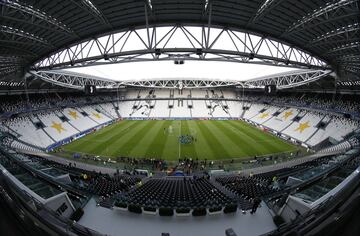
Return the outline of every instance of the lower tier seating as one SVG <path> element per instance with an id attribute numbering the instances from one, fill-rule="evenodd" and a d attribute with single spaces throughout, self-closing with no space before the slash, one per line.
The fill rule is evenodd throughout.
<path id="1" fill-rule="evenodd" d="M 131 188 L 130 187 L 134 185 L 141 180 L 141 179 L 135 176 L 125 175 L 118 175 L 114 177 L 110 177 L 103 175 L 105 176 L 100 176 L 96 178 L 91 179 L 87 190 L 92 193 L 103 197 L 108 197 L 117 193 L 124 192 L 122 191 L 127 191 Z"/>
<path id="2" fill-rule="evenodd" d="M 119 199 L 123 202 L 130 205 L 136 205 L 160 208 L 203 208 L 210 207 L 208 208 L 220 207 L 235 203 L 235 200 L 226 195 L 218 189 L 205 178 L 197 178 L 197 179 L 182 177 L 172 177 L 174 178 L 160 179 L 150 179 L 139 187 L 131 190 Z"/>

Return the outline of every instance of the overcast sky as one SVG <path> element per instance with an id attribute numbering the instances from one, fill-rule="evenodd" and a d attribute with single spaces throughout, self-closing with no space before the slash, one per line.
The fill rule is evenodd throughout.
<path id="1" fill-rule="evenodd" d="M 68 70 L 116 80 L 136 80 L 153 78 L 160 79 L 189 78 L 193 78 L 229 80 L 236 80 L 240 81 L 283 72 L 294 70 L 294 68 L 278 67 L 272 66 L 254 65 L 243 63 L 220 62 L 198 61 L 185 61 L 185 64 L 181 65 L 176 65 L 171 61 L 156 61 L 154 62 L 136 62 L 106 65 L 70 69 Z"/>

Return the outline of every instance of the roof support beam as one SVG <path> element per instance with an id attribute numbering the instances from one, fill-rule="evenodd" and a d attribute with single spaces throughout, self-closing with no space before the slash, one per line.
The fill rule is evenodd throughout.
<path id="1" fill-rule="evenodd" d="M 212 11 L 212 5 L 211 1 L 208 5 L 209 8 L 208 13 L 208 21 L 207 30 L 207 34 L 205 38 L 206 46 L 205 48 L 208 49 L 209 47 L 210 33 L 211 27 Z"/>
<path id="2" fill-rule="evenodd" d="M 116 88 L 118 84 L 114 81 L 98 77 L 77 73 L 64 71 L 39 71 L 37 72 L 33 71 L 28 72 L 34 77 L 56 85 L 68 88 L 76 89 L 80 90 L 84 89 L 84 85 L 94 85 L 100 88 Z"/>
<path id="3" fill-rule="evenodd" d="M 208 25 L 196 26 L 179 25 L 163 26 L 159 27 L 146 25 L 142 28 L 113 33 L 107 35 L 90 39 L 70 46 L 52 54 L 48 57 L 41 60 L 34 65 L 33 69 L 44 69 L 74 67 L 141 61 L 172 60 L 196 60 L 223 61 L 258 64 L 277 66 L 285 66 L 297 68 L 329 68 L 325 62 L 320 59 L 292 46 L 277 41 L 262 35 L 254 35 L 247 32 L 243 32 L 223 27 L 215 27 L 211 25 L 211 12 L 212 6 L 209 2 L 209 12 Z M 177 40 L 177 37 L 181 37 L 186 40 Z M 161 35 L 157 33 L 161 31 Z"/>
<path id="4" fill-rule="evenodd" d="M 95 17 L 97 19 L 103 24 L 109 26 L 111 29 L 111 26 L 107 19 L 106 18 L 100 11 L 92 2 L 91 0 L 71 0 L 72 2 L 78 6 L 83 9 L 91 15 Z"/>
<path id="5" fill-rule="evenodd" d="M 18 55 L 24 55 L 26 57 L 35 57 L 38 55 L 35 52 L 14 46 L 10 45 L 6 45 L 4 42 L 1 46 L 3 50 L 5 49 L 8 53 L 5 54 Z M 3 52 L 2 55 L 4 55 Z M 2 52 L 1 50 L 0 52 Z"/>
<path id="6" fill-rule="evenodd" d="M 324 54 L 325 55 L 327 55 L 339 52 L 340 51 L 351 49 L 355 49 L 357 48 L 359 52 L 360 50 L 360 41 L 356 41 L 356 42 L 349 43 L 342 45 L 339 46 L 331 49 Z"/>
<path id="7" fill-rule="evenodd" d="M 355 23 L 330 31 L 325 33 L 315 38 L 308 43 L 313 44 L 317 44 L 322 41 L 326 40 L 332 41 L 328 40 L 333 37 L 339 36 L 343 36 L 348 39 L 349 37 L 349 33 L 354 33 L 356 34 L 360 29 L 360 25 L 359 23 Z"/>
<path id="8" fill-rule="evenodd" d="M 279 90 L 280 89 L 290 88 L 299 86 L 316 81 L 330 74 L 331 70 L 299 70 L 257 78 L 246 81 L 234 81 L 210 79 L 190 79 L 192 78 L 184 79 L 173 79 L 169 80 L 165 79 L 147 79 L 135 81 L 115 81 L 89 75 L 60 70 L 55 71 L 30 71 L 30 74 L 39 79 L 61 86 L 81 90 L 87 84 L 95 85 L 100 88 L 117 88 L 120 86 L 124 86 L 154 88 L 185 88 L 189 89 L 198 88 L 209 88 L 237 86 L 252 88 L 262 88 L 266 86 L 264 85 L 275 84 Z"/>
<path id="9" fill-rule="evenodd" d="M 284 1 L 282 0 L 262 0 L 264 1 L 262 5 L 261 5 L 256 13 L 251 19 L 248 23 L 248 25 L 257 21 L 259 21 L 269 12 L 282 2 Z"/>
<path id="10" fill-rule="evenodd" d="M 44 45 L 51 46 L 46 40 L 40 37 L 28 32 L 23 31 L 23 30 L 11 27 L 10 26 L 0 25 L 0 32 L 4 34 L 9 34 L 14 36 L 24 38 L 28 40 L 43 44 Z M 13 37 L 12 39 L 14 39 Z"/>
<path id="11" fill-rule="evenodd" d="M 44 27 L 47 29 L 54 31 L 54 30 L 68 34 L 73 34 L 73 31 L 67 26 L 60 21 L 48 14 L 32 6 L 26 4 L 26 3 L 15 0 L 7 0 L 5 1 L 0 1 L 0 3 L 3 7 L 1 14 L 1 17 L 10 18 L 8 19 L 19 21 L 23 23 L 29 24 L 33 24 L 40 27 Z M 20 12 L 23 14 L 18 14 Z"/>
<path id="12" fill-rule="evenodd" d="M 276 85 L 277 89 L 286 89 L 295 87 L 314 82 L 322 78 L 331 74 L 333 72 L 330 70 L 300 70 L 295 71 L 266 76 L 254 79 L 249 80 L 244 83 L 245 87 L 254 88 L 263 88 L 267 85 Z"/>
<path id="13" fill-rule="evenodd" d="M 354 4 L 356 5 L 358 4 L 358 0 L 335 0 L 337 1 L 328 2 L 326 5 L 319 8 L 308 14 L 288 28 L 287 32 L 290 32 L 296 30 L 301 27 L 302 27 L 306 24 L 307 24 L 320 17 L 324 17 L 327 19 L 331 19 L 331 13 L 336 11 L 341 8 L 348 7 L 352 8 L 350 7 Z"/>

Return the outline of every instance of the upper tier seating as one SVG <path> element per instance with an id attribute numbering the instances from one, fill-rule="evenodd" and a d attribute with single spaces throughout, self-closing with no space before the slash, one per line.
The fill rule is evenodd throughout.
<path id="1" fill-rule="evenodd" d="M 115 107 L 112 103 L 102 103 L 104 104 L 99 104 L 95 106 L 94 107 L 100 111 L 102 113 L 106 115 L 111 119 L 114 119 L 119 118 L 118 114 Z"/>
<path id="2" fill-rule="evenodd" d="M 168 102 L 167 100 L 156 100 L 154 104 L 154 110 L 153 108 L 150 114 L 150 117 L 169 117 L 169 113 Z M 163 109 L 158 109 L 156 108 L 160 107 Z"/>
<path id="3" fill-rule="evenodd" d="M 230 115 L 230 117 L 236 118 L 240 117 L 241 109 L 242 104 L 240 102 L 232 101 L 227 101 L 227 104 L 230 109 L 228 109 L 228 111 Z"/>
<path id="4" fill-rule="evenodd" d="M 191 93 L 191 97 L 194 98 L 205 98 L 206 94 L 207 96 L 207 91 L 202 89 L 203 90 L 192 90 Z"/>
<path id="5" fill-rule="evenodd" d="M 227 102 L 225 101 L 209 101 L 208 104 L 211 107 L 209 113 L 212 117 L 230 117 L 229 107 Z"/>
<path id="6" fill-rule="evenodd" d="M 193 100 L 193 108 L 191 109 L 192 115 L 192 117 L 210 117 L 209 113 L 209 109 L 206 106 L 206 104 L 204 100 Z"/>
<path id="7" fill-rule="evenodd" d="M 171 117 L 191 117 L 190 109 L 188 107 L 186 101 L 182 100 L 176 100 L 175 99 L 173 108 L 171 110 Z M 156 109 L 164 109 L 161 107 L 156 107 Z"/>
<path id="8" fill-rule="evenodd" d="M 169 98 L 170 96 L 170 90 L 168 89 L 156 89 L 154 95 L 155 93 L 156 98 Z"/>

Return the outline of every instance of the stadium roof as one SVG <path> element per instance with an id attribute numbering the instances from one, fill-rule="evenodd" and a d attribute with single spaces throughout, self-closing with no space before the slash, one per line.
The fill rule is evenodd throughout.
<path id="1" fill-rule="evenodd" d="M 27 71 L 36 63 L 69 46 L 109 33 L 165 25 L 182 25 L 223 27 L 227 29 L 236 29 L 258 35 L 263 38 L 275 39 L 290 46 L 304 50 L 307 54 L 325 61 L 343 78 L 348 79 L 349 74 L 359 79 L 360 69 L 360 45 L 359 4 L 357 0 L 337 0 L 333 1 L 317 0 L 306 1 L 288 0 L 172 0 L 130 0 L 124 1 L 100 0 L 4 0 L 0 2 L 0 78 L 18 71 Z"/>

